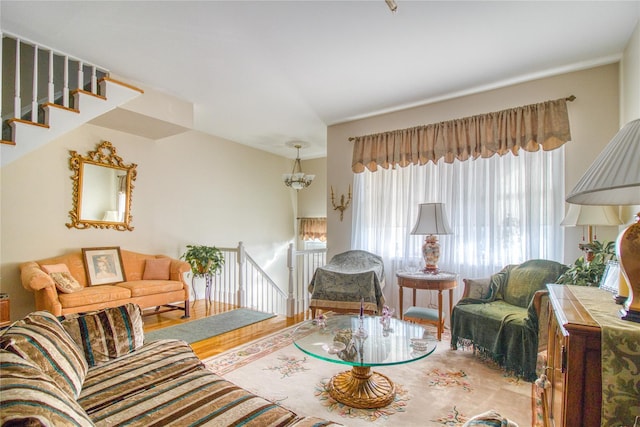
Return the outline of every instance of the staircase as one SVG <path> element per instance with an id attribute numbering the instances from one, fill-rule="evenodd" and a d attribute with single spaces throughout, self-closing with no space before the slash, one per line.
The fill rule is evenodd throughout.
<path id="1" fill-rule="evenodd" d="M 81 125 L 129 101 L 142 94 L 142 90 L 109 77 L 109 73 L 106 69 L 52 49 L 4 32 L 2 36 L 2 76 L 1 97 L 2 137 L 0 141 L 0 165 L 4 166 Z"/>

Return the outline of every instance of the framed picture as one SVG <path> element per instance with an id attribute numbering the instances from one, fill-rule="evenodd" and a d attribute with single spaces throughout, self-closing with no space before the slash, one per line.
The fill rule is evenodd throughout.
<path id="1" fill-rule="evenodd" d="M 100 248 L 83 248 L 82 250 L 88 282 L 90 286 L 117 283 L 125 281 L 122 264 L 120 249 L 119 247 L 104 247 Z"/>
<path id="2" fill-rule="evenodd" d="M 619 289 L 620 271 L 620 267 L 618 261 L 611 261 L 611 260 L 607 262 L 599 287 L 604 290 L 617 294 Z"/>

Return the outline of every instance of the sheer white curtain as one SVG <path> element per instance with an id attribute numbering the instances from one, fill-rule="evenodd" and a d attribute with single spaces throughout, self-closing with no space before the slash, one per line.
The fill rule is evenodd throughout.
<path id="1" fill-rule="evenodd" d="M 454 304 L 462 294 L 462 278 L 487 277 L 509 264 L 520 263 L 528 259 L 541 258 L 562 261 L 563 233 L 560 224 L 564 214 L 564 147 L 549 151 L 528 152 L 520 150 L 518 157 L 512 154 L 462 161 L 430 163 L 420 166 L 410 165 L 403 168 L 370 170 L 354 175 L 352 248 L 366 250 L 382 256 L 385 261 L 386 281 L 384 292 L 387 304 L 398 308 L 398 289 L 394 274 L 400 270 L 412 270 L 423 267 L 421 248 L 424 237 L 409 235 L 417 216 L 419 202 L 445 202 L 453 234 L 440 236 L 441 250 L 439 269 L 459 273 L 459 285 L 454 294 Z M 428 291 L 418 291 L 418 306 L 434 306 L 438 294 Z M 411 305 L 410 292 L 405 292 L 404 308 Z M 445 295 L 445 309 L 449 303 Z"/>

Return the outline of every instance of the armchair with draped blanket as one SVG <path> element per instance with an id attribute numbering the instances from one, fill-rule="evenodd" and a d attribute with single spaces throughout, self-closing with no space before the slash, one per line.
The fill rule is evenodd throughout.
<path id="1" fill-rule="evenodd" d="M 451 317 L 451 348 L 472 346 L 477 351 L 493 360 L 508 371 L 520 376 L 530 382 L 536 379 L 536 361 L 538 352 L 546 348 L 548 329 L 547 323 L 548 309 L 546 284 L 555 282 L 567 267 L 555 261 L 537 259 L 527 261 L 518 265 L 508 265 L 499 272 L 486 279 L 464 279 L 465 287 L 463 297 L 454 308 Z"/>
<path id="2" fill-rule="evenodd" d="M 361 250 L 350 250 L 333 256 L 325 266 L 317 268 L 307 289 L 311 295 L 309 304 L 314 318 L 318 309 L 337 312 L 358 312 L 362 303 L 365 313 L 381 313 L 385 299 L 382 292 L 385 282 L 383 260 L 380 256 Z"/>

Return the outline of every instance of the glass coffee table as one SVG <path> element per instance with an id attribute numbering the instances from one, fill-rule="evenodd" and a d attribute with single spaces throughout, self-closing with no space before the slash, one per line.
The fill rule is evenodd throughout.
<path id="1" fill-rule="evenodd" d="M 294 332 L 294 345 L 307 354 L 325 361 L 351 366 L 351 370 L 339 373 L 331 378 L 327 386 L 330 395 L 337 401 L 356 408 L 378 408 L 390 404 L 395 397 L 396 389 L 391 379 L 380 373 L 372 371 L 372 367 L 409 363 L 426 357 L 436 349 L 437 341 L 419 325 L 392 318 L 387 329 L 383 327 L 378 316 L 334 315 L 326 318 L 322 326 L 315 320 L 304 321 Z"/>

